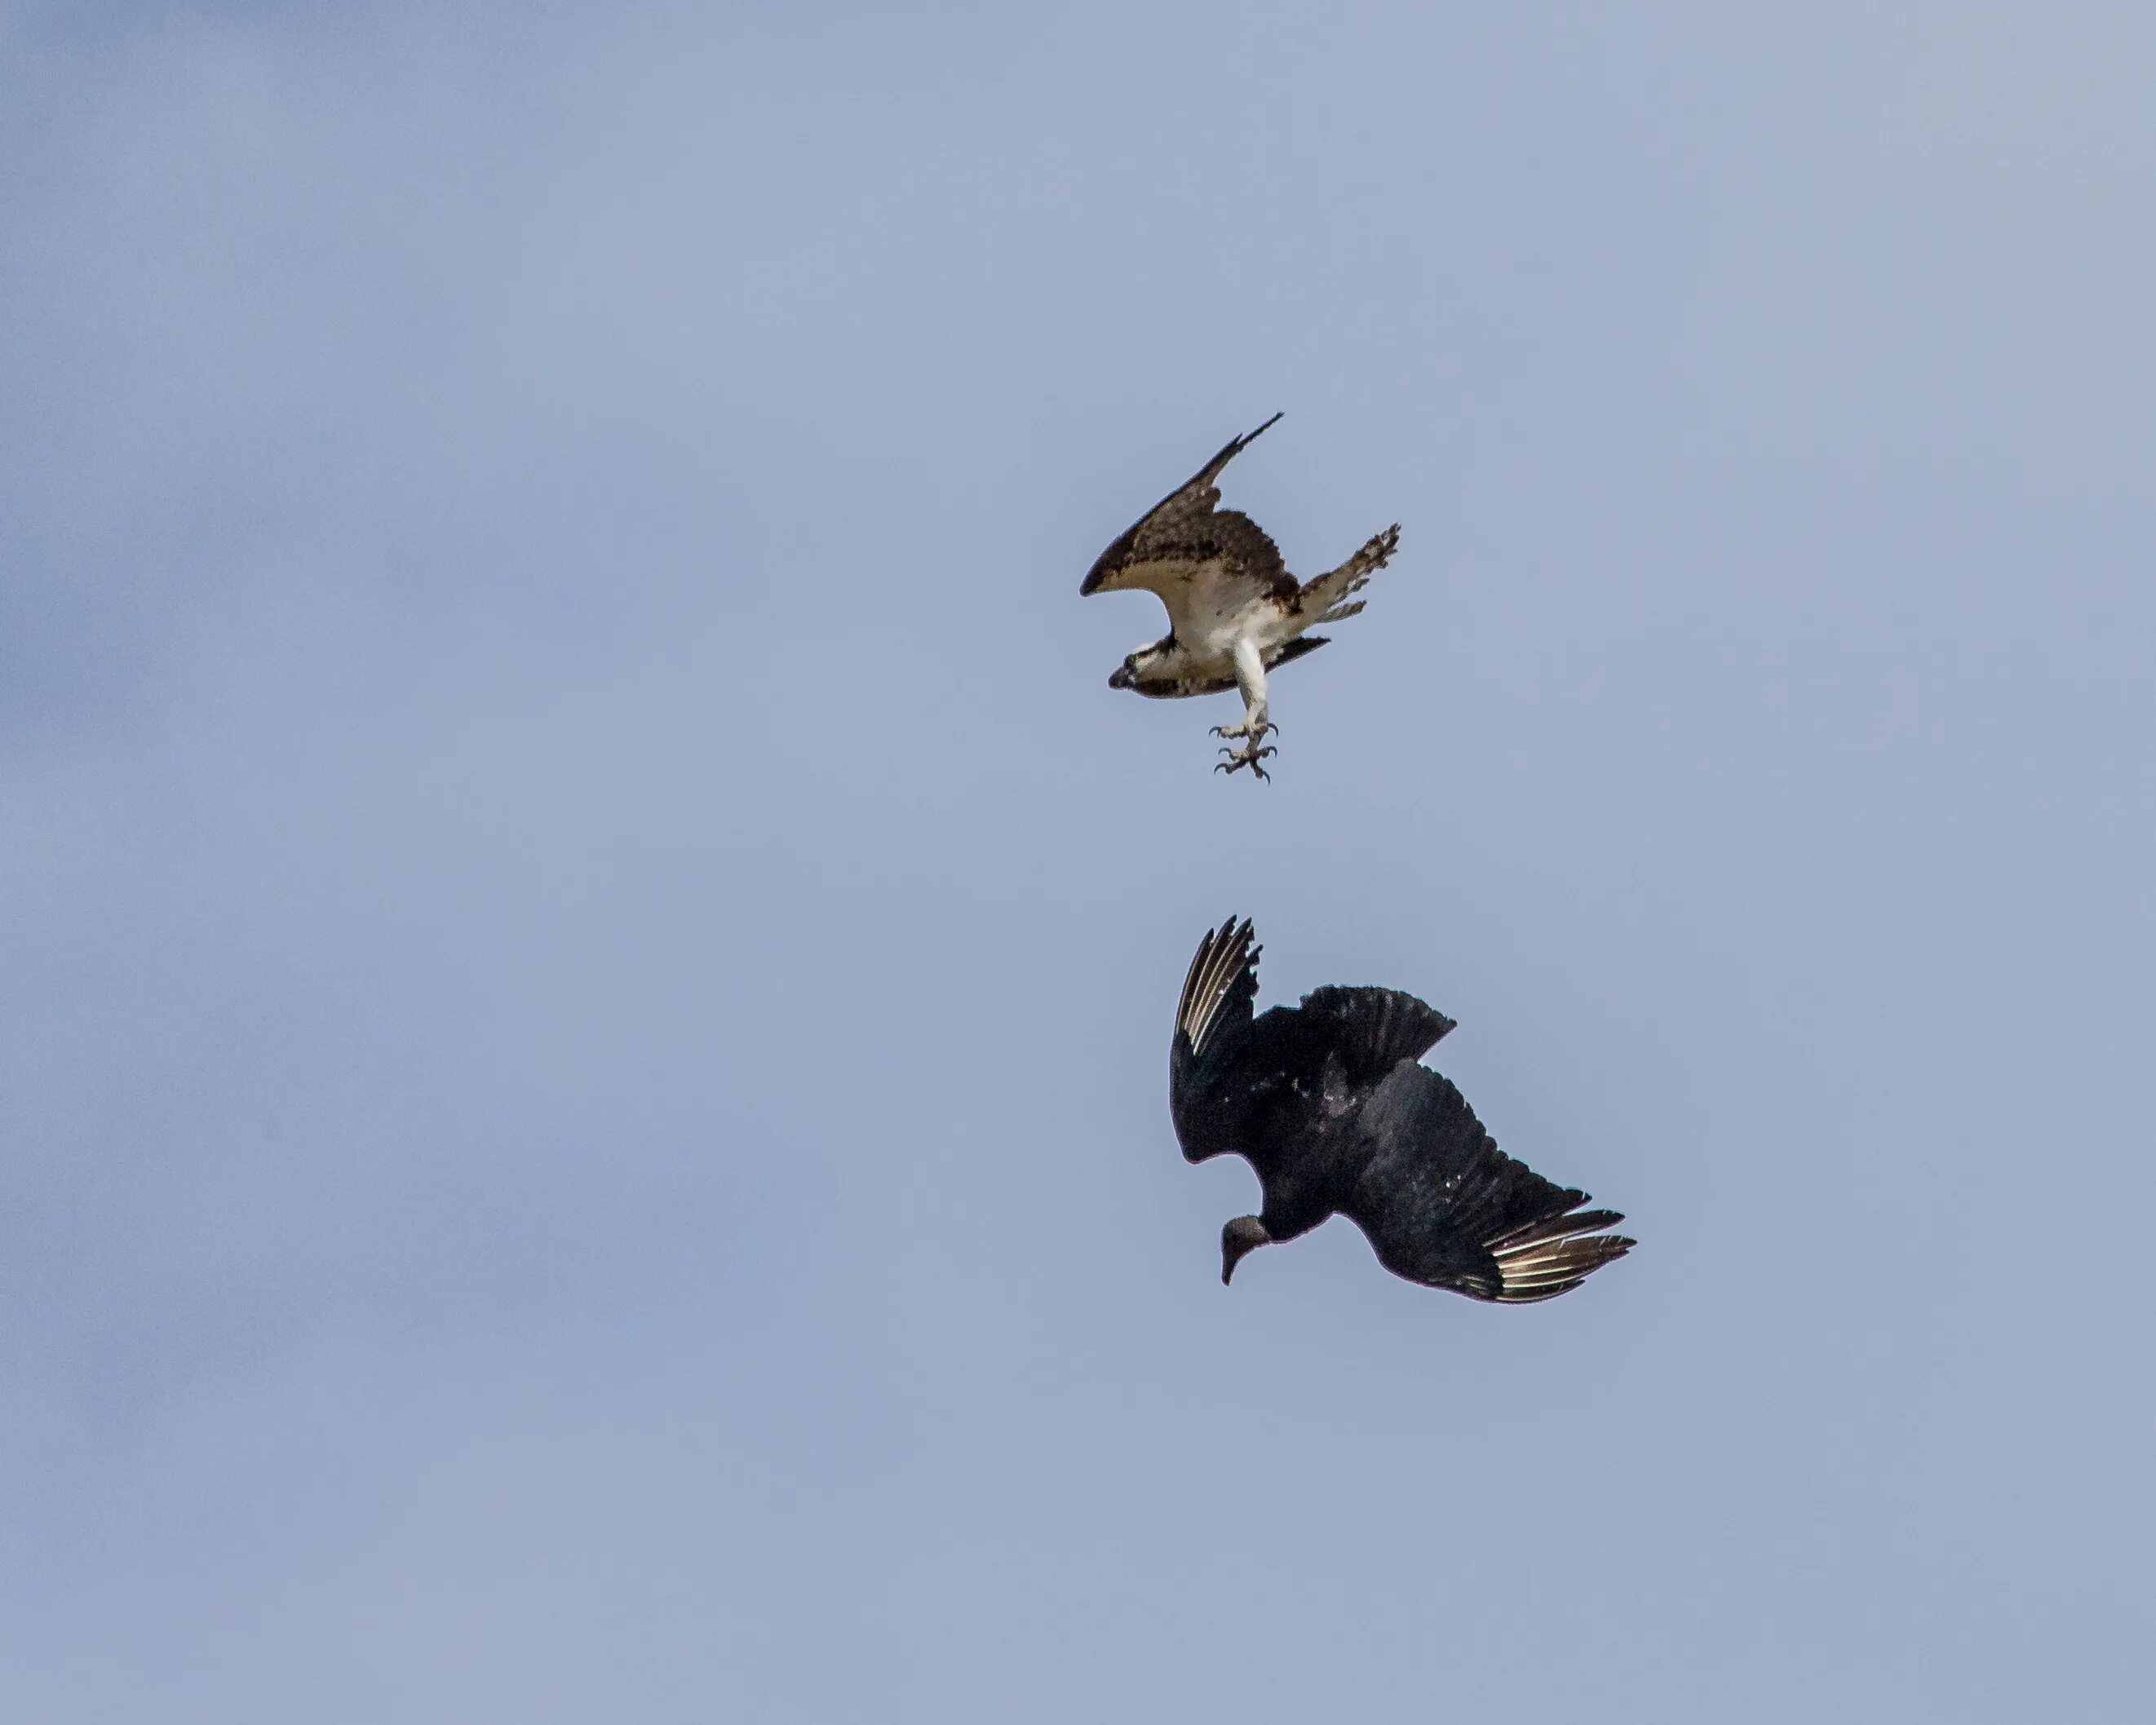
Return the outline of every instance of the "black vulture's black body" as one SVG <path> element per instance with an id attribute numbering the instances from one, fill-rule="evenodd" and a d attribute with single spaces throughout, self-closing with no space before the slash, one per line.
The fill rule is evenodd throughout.
<path id="1" fill-rule="evenodd" d="M 1276 1007 L 1254 1017 L 1256 957 L 1250 925 L 1231 921 L 1202 942 L 1183 988 L 1171 1060 L 1171 1111 L 1185 1158 L 1194 1163 L 1228 1152 L 1245 1155 L 1261 1179 L 1265 1200 L 1260 1215 L 1232 1222 L 1224 1239 L 1224 1279 L 1250 1246 L 1296 1238 L 1337 1213 L 1357 1222 L 1388 1269 L 1415 1281 L 1511 1304 L 1543 1299 L 1566 1291 L 1634 1243 L 1603 1231 L 1623 1219 L 1613 1211 L 1584 1211 L 1585 1194 L 1558 1187 L 1499 1151 L 1453 1085 L 1418 1061 L 1455 1023 L 1409 993 L 1375 988 L 1321 988 L 1294 1008 Z"/>

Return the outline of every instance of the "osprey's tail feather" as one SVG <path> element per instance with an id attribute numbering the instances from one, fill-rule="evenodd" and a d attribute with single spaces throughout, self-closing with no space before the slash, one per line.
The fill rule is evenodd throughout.
<path id="1" fill-rule="evenodd" d="M 1385 566 L 1397 546 L 1400 527 L 1396 523 L 1369 541 L 1339 567 L 1303 585 L 1297 596 L 1296 610 L 1310 617 L 1312 625 L 1337 622 L 1355 615 L 1363 608 L 1365 602 L 1350 599 L 1377 570 Z"/>

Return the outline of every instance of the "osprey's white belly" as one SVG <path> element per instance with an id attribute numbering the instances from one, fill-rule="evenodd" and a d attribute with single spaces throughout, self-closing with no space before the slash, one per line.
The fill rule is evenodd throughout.
<path id="1" fill-rule="evenodd" d="M 1235 645 L 1239 639 L 1249 639 L 1264 655 L 1301 632 L 1290 608 L 1270 601 L 1233 609 L 1207 608 L 1176 624 L 1176 636 L 1195 670 L 1205 674 L 1233 675 Z"/>

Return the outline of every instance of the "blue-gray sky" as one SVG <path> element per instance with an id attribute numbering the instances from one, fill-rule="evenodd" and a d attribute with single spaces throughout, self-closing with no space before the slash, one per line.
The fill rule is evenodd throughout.
<path id="1" fill-rule="evenodd" d="M 1573 1718 L 1671 1722 L 2121 1720 L 2143 1707 L 2153 1618 L 2149 1052 L 2155 1045 L 2156 18 L 2143 4 L 509 6 L 429 5 L 7 5 L 0 24 L 0 1647 L 14 1717 L 44 1722 Z M 1637 1253 L 1552 1306 L 1488 1309 L 1392 1280 L 1344 1222 L 1218 1281 L 1217 1229 L 1255 1189 L 1240 1162 L 1184 1167 L 1165 1117 L 1166 1026 L 1197 935 L 1229 910 L 1258 920 L 1268 1001 L 1332 980 L 1410 987 L 1461 1020 L 1441 1059 L 1508 1149 L 1630 1214 Z M 1331 648 L 1276 680 L 1276 782 L 1214 778 L 1204 729 L 1234 702 L 1142 703 L 1104 680 L 1162 621 L 1150 597 L 1075 598 L 1099 547 L 1224 439 L 1281 408 L 1229 483 L 1306 574 L 1397 518 L 1403 551 Z"/>

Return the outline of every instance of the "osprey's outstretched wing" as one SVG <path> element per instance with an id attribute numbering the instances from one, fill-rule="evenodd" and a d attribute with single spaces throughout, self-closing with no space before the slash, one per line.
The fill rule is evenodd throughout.
<path id="1" fill-rule="evenodd" d="M 1239 1065 L 1250 1041 L 1260 948 L 1254 942 L 1252 923 L 1231 917 L 1218 930 L 1207 932 L 1193 959 L 1179 1001 L 1171 1052 L 1170 1098 L 1172 1117 L 1184 1156 L 1193 1163 L 1237 1149 L 1234 1122 L 1240 1111 L 1221 1105 L 1245 1086 Z"/>
<path id="2" fill-rule="evenodd" d="M 1373 1154 L 1342 1212 L 1362 1227 L 1383 1266 L 1405 1279 L 1491 1301 L 1519 1304 L 1554 1297 L 1576 1286 L 1593 1271 L 1625 1255 L 1635 1242 L 1604 1231 L 1624 1219 L 1618 1212 L 1582 1210 L 1587 1194 L 1558 1187 L 1500 1151 L 1455 1087 L 1441 1076 L 1410 1061 L 1397 1065 L 1365 1102 L 1358 1125 Z"/>
<path id="3" fill-rule="evenodd" d="M 1371 574 L 1385 566 L 1397 547 L 1400 529 L 1397 523 L 1374 536 L 1340 567 L 1302 585 L 1297 594 L 1297 609 L 1319 624 L 1336 623 L 1360 613 L 1366 602 L 1350 598 L 1366 584 Z"/>
<path id="4" fill-rule="evenodd" d="M 1139 588 L 1157 593 L 1168 608 L 1173 630 L 1179 639 L 1196 639 L 1209 616 L 1233 617 L 1262 598 L 1293 599 L 1300 590 L 1272 541 L 1248 516 L 1219 510 L 1218 476 L 1232 458 L 1281 417 L 1277 413 L 1254 431 L 1230 440 L 1194 477 L 1157 505 L 1105 551 L 1081 583 L 1081 594 Z"/>

